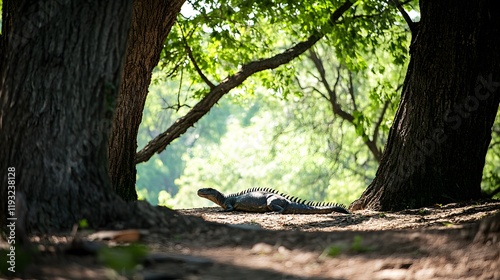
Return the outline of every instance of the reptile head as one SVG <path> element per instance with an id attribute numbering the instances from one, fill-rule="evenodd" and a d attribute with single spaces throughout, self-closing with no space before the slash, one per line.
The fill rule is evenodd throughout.
<path id="1" fill-rule="evenodd" d="M 211 188 L 202 188 L 197 191 L 198 196 L 205 198 L 217 204 L 225 209 L 224 202 L 225 199 L 224 195 L 215 189 Z"/>
<path id="2" fill-rule="evenodd" d="M 212 188 L 202 188 L 197 191 L 198 196 L 206 198 L 209 196 L 211 196 L 218 192 L 218 191 Z"/>

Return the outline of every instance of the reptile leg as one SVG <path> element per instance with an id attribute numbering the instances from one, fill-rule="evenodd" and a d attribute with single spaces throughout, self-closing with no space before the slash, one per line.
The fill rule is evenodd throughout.
<path id="1" fill-rule="evenodd" d="M 229 204 L 227 204 L 226 206 L 225 204 L 225 209 L 220 212 L 230 212 L 234 211 L 234 209 L 233 205 Z"/>
<path id="2" fill-rule="evenodd" d="M 276 213 L 282 213 L 285 209 L 288 203 L 287 201 L 275 196 L 272 196 L 272 195 L 267 198 L 267 207 L 271 210 Z"/>

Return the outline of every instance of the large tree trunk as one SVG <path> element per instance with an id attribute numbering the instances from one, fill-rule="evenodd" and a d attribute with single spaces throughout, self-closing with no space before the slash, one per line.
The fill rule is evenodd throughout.
<path id="1" fill-rule="evenodd" d="M 397 210 L 407 208 L 414 208 L 439 203 L 476 199 L 480 197 L 480 183 L 488 145 L 491 139 L 491 129 L 499 106 L 500 66 L 500 10 L 494 1 L 420 0 L 421 20 L 410 50 L 412 55 L 403 89 L 401 100 L 376 177 L 361 197 L 351 205 L 351 209 Z"/>
<path id="2" fill-rule="evenodd" d="M 127 201 L 137 200 L 137 195 L 135 187 L 136 177 L 135 156 L 137 148 L 137 136 L 150 83 L 153 68 L 157 65 L 167 36 L 170 31 L 185 0 L 173 0 L 169 1 L 159 0 L 134 0 L 132 25 L 129 34 L 126 61 L 124 66 L 123 81 L 121 85 L 109 148 L 109 170 L 114 190 L 120 196 Z"/>
<path id="3" fill-rule="evenodd" d="M 6 58 L 3 62 L 0 92 L 0 145 L 1 149 L 0 168 L 3 185 L 10 176 L 9 186 L 15 186 L 16 196 L 26 197 L 26 218 L 28 229 L 32 231 L 68 230 L 81 219 L 86 219 L 91 226 L 103 225 L 115 218 L 118 212 L 112 202 L 122 201 L 112 191 L 107 168 L 108 136 L 120 82 L 122 63 L 125 53 L 127 36 L 132 14 L 132 1 L 75 1 L 48 0 L 44 1 L 21 1 L 15 14 L 12 28 L 4 35 L 7 41 Z M 4 211 L 8 204 L 7 188 L 3 186 L 0 190 L 1 215 L 2 222 L 12 215 Z"/>

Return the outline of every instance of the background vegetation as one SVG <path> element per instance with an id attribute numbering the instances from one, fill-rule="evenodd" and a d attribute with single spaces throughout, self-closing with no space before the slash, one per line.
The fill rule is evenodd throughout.
<path id="1" fill-rule="evenodd" d="M 378 163 L 365 142 L 372 139 L 378 148 L 382 150 L 397 106 L 406 68 L 409 37 L 403 21 L 398 21 L 384 8 L 372 6 L 366 1 L 361 8 L 368 15 L 378 14 L 377 20 L 359 21 L 344 30 L 339 30 L 316 45 L 313 51 L 283 67 L 255 75 L 227 96 L 188 132 L 146 163 L 138 164 L 137 187 L 139 198 L 175 208 L 184 208 L 208 206 L 213 204 L 196 196 L 197 188 L 213 187 L 225 192 L 234 192 L 252 187 L 271 187 L 309 200 L 332 201 L 348 204 L 358 197 L 374 177 Z M 161 62 L 155 71 L 155 84 L 151 86 L 139 134 L 139 149 L 169 126 L 198 100 L 206 79 L 217 81 L 231 73 L 241 62 L 269 56 L 291 44 L 289 33 L 299 38 L 311 28 L 310 23 L 321 21 L 315 18 L 309 22 L 293 22 L 294 17 L 265 15 L 258 16 L 249 10 L 263 8 L 219 4 L 215 7 L 203 2 L 186 4 L 177 24 L 170 34 Z M 490 194 L 500 186 L 500 121 L 497 117 L 483 178 L 483 191 Z M 336 103 L 354 118 L 351 123 L 334 112 L 328 86 L 336 94 Z M 312 5 L 301 13 L 310 13 L 311 18 L 318 14 L 314 9 L 329 9 Z M 314 57 L 324 66 L 324 74 L 317 66 Z M 418 18 L 418 10 L 415 6 L 410 15 Z"/>

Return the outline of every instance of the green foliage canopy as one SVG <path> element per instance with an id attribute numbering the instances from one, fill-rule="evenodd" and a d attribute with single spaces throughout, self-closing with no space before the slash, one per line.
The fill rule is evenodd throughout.
<path id="1" fill-rule="evenodd" d="M 201 122 L 164 153 L 176 154 L 176 159 L 162 165 L 154 158 L 156 168 L 143 168 L 139 164 L 138 187 L 140 192 L 144 179 L 158 177 L 150 173 L 168 174 L 168 166 L 181 162 L 182 175 L 176 172 L 168 186 L 156 183 L 154 189 L 165 189 L 175 198 L 166 204 L 178 207 L 196 206 L 194 194 L 197 188 L 209 186 L 218 187 L 224 191 L 236 191 L 247 187 L 270 186 L 310 199 L 322 200 L 326 198 L 346 203 L 355 198 L 373 175 L 376 165 L 356 135 L 355 131 L 370 130 L 370 120 L 379 108 L 381 100 L 397 101 L 394 92 L 401 75 L 394 75 L 386 81 L 371 81 L 386 90 L 381 94 L 369 84 L 367 76 L 381 75 L 395 68 L 403 70 L 408 40 L 408 31 L 403 20 L 394 7 L 374 1 L 359 1 L 336 23 L 330 22 L 330 16 L 343 2 L 339 1 L 325 2 L 310 1 L 305 3 L 265 1 L 256 3 L 245 1 L 191 1 L 187 6 L 168 38 L 157 73 L 157 81 L 178 81 L 178 97 L 188 91 L 187 99 L 201 97 L 206 90 L 206 79 L 215 84 L 234 72 L 240 65 L 276 54 L 311 35 L 326 34 L 319 47 L 322 57 L 327 61 L 334 61 L 348 71 L 356 73 L 356 87 L 363 87 L 363 92 L 372 90 L 370 99 L 363 93 L 358 99 L 361 111 L 353 110 L 358 125 L 353 133 L 351 125 L 334 119 L 327 103 L 314 101 L 319 97 L 303 87 L 313 83 L 315 76 L 311 63 L 304 58 L 273 70 L 259 73 L 231 93 L 231 100 L 236 103 L 226 122 L 218 128 L 220 141 L 202 141 L 210 135 L 195 130 L 210 131 L 204 127 L 209 123 Z M 173 146 L 191 137 L 200 137 L 191 148 Z M 345 106 L 349 106 L 346 94 L 339 94 L 339 100 Z M 332 134 L 332 129 L 341 128 L 341 138 Z M 376 67 L 379 59 L 389 63 L 386 67 Z M 379 45 L 391 45 L 385 51 L 380 51 Z M 255 116 L 248 117 L 250 110 L 257 111 Z M 253 104 L 246 108 L 236 109 L 244 104 Z M 354 149 L 354 160 L 347 155 Z M 358 171 L 360 162 L 366 170 Z M 359 176 L 355 181 L 349 176 Z M 348 146 L 341 143 L 357 143 Z M 308 124 L 316 129 L 307 129 Z M 216 110 L 229 105 L 225 104 Z"/>
<path id="2" fill-rule="evenodd" d="M 257 73 L 236 89 L 193 128 L 167 148 L 165 152 L 138 166 L 137 188 L 141 196 L 155 203 L 160 193 L 159 203 L 178 208 L 214 205 L 196 196 L 196 189 L 203 187 L 215 187 L 225 192 L 231 192 L 250 187 L 273 187 L 306 199 L 335 201 L 347 204 L 359 195 L 374 176 L 378 164 L 363 142 L 373 135 L 379 122 L 380 130 L 375 143 L 382 150 L 397 105 L 407 63 L 410 35 L 407 25 L 391 1 L 358 1 L 335 23 L 330 22 L 330 15 L 344 2 L 340 1 L 308 1 L 304 2 L 284 1 L 188 1 L 168 39 L 155 75 L 156 82 L 148 99 L 139 137 L 139 148 L 162 131 L 207 92 L 207 88 L 236 72 L 241 65 L 274 55 L 314 34 L 324 34 L 323 39 L 313 48 L 325 66 L 325 76 L 336 93 L 339 106 L 352 115 L 355 121 L 350 123 L 333 114 L 327 93 L 320 83 L 320 74 L 307 55 L 271 71 Z M 414 19 L 418 19 L 418 1 L 409 1 L 404 5 Z M 490 174 L 490 179 L 484 188 L 491 188 L 496 168 L 488 164 L 484 174 Z M 495 161 L 499 153 L 487 156 Z M 382 109 L 386 103 L 389 108 L 382 115 Z"/>

